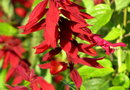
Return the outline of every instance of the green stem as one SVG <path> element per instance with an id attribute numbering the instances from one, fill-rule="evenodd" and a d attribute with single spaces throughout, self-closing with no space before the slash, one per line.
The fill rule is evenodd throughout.
<path id="1" fill-rule="evenodd" d="M 119 47 L 117 52 L 118 64 L 118 72 L 119 74 L 121 70 L 120 69 L 120 68 L 122 64 L 122 51 L 121 47 Z M 127 9 L 125 7 L 124 11 L 123 24 L 124 27 L 126 27 L 127 23 Z M 124 35 L 120 35 L 119 40 L 118 38 L 117 42 L 121 42 L 123 38 L 123 36 Z M 122 34 L 122 30 L 121 33 Z"/>
<path id="2" fill-rule="evenodd" d="M 124 17 L 123 24 L 125 28 L 127 24 L 127 8 L 125 8 L 124 11 Z"/>
<path id="3" fill-rule="evenodd" d="M 29 59 L 31 60 L 29 60 L 31 64 L 32 68 L 33 66 L 34 68 L 37 63 L 37 59 L 38 60 L 37 54 L 35 54 L 35 49 L 33 49 L 33 47 L 38 45 L 41 39 L 40 35 L 41 37 L 41 32 L 34 32 L 32 35 L 30 47 L 30 54 Z"/>

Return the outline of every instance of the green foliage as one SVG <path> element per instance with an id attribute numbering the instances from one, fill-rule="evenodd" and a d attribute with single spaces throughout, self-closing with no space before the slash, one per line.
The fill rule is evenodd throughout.
<path id="1" fill-rule="evenodd" d="M 43 0 L 34 0 L 34 2 L 32 6 L 32 9 L 39 3 Z"/>
<path id="2" fill-rule="evenodd" d="M 91 79 L 86 81 L 86 83 L 84 83 L 84 85 L 87 89 L 88 90 L 108 90 L 109 86 L 109 80 L 107 80 L 103 78 L 94 78 L 96 79 Z"/>
<path id="3" fill-rule="evenodd" d="M 105 60 L 105 59 L 97 62 L 99 62 L 99 63 L 105 67 L 106 68 L 99 69 L 87 66 L 83 66 L 78 69 L 79 74 L 83 77 L 89 78 L 92 77 L 102 77 L 108 75 L 113 72 L 114 72 L 114 69 L 112 68 L 112 64 L 109 60 Z M 84 72 L 85 72 L 85 73 L 84 74 Z"/>
<path id="4" fill-rule="evenodd" d="M 6 35 L 11 36 L 16 34 L 17 33 L 17 29 L 9 24 L 7 23 L 0 23 L 0 35 Z"/>
<path id="5" fill-rule="evenodd" d="M 12 0 L 0 0 L 1 3 L 0 3 L 2 7 L 4 12 L 6 13 L 9 18 L 13 17 L 14 13 L 14 9 L 12 4 L 11 1 Z"/>
<path id="6" fill-rule="evenodd" d="M 127 70 L 130 72 L 130 52 L 129 49 L 126 53 L 125 63 L 126 65 Z"/>
<path id="7" fill-rule="evenodd" d="M 1 68 L 0 73 L 0 88 L 1 90 L 5 89 L 5 77 L 7 70 L 5 69 L 2 70 Z"/>
<path id="8" fill-rule="evenodd" d="M 104 39 L 109 41 L 114 40 L 118 38 L 125 33 L 125 30 L 121 30 L 123 29 L 119 26 L 115 27 L 113 27 L 111 31 L 104 37 Z"/>
<path id="9" fill-rule="evenodd" d="M 94 33 L 98 32 L 98 30 L 110 21 L 113 11 L 112 10 L 108 4 L 101 4 L 94 6 L 92 6 L 94 5 L 88 2 L 90 1 L 86 0 L 89 1 L 84 3 L 87 4 L 86 7 L 88 9 L 87 12 L 88 13 L 94 17 L 96 18 L 88 20 L 87 21 L 90 25 L 94 25 L 89 27 Z"/>
<path id="10" fill-rule="evenodd" d="M 120 10 L 128 6 L 129 3 L 130 5 L 130 0 L 115 0 L 116 10 Z"/>
<path id="11" fill-rule="evenodd" d="M 121 86 L 113 86 L 114 87 L 111 87 L 107 90 L 127 90 Z"/>
<path id="12" fill-rule="evenodd" d="M 130 82 L 129 81 L 129 77 L 123 73 L 121 73 L 115 77 L 112 81 L 112 84 L 115 86 L 121 86 L 125 88 L 129 88 Z"/>

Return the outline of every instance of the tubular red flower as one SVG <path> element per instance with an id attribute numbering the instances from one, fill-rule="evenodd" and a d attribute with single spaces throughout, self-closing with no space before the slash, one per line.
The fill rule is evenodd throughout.
<path id="1" fill-rule="evenodd" d="M 113 47 L 118 47 L 119 46 L 126 47 L 126 44 L 122 43 L 117 43 L 113 44 L 103 39 L 98 36 L 94 36 L 93 38 L 94 40 L 97 44 L 98 45 L 102 47 L 102 48 L 106 50 L 106 54 L 110 54 L 114 52 L 114 49 L 110 48 Z"/>

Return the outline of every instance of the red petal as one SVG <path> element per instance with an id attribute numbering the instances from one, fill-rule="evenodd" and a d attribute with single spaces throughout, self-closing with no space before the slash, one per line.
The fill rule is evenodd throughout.
<path id="1" fill-rule="evenodd" d="M 121 47 L 126 47 L 126 44 L 122 43 L 114 43 L 116 44 L 111 44 L 112 47 L 123 46 Z"/>
<path id="2" fill-rule="evenodd" d="M 7 73 L 6 78 L 6 82 L 8 82 L 14 74 L 15 70 L 15 68 L 10 68 Z"/>
<path id="3" fill-rule="evenodd" d="M 23 67 L 19 66 L 18 66 L 16 70 L 18 71 L 16 72 L 24 78 L 22 79 L 24 79 L 28 81 L 30 80 L 29 76 Z"/>
<path id="4" fill-rule="evenodd" d="M 14 79 L 12 84 L 15 85 L 20 84 L 23 80 L 24 79 L 20 76 L 16 76 Z"/>
<path id="5" fill-rule="evenodd" d="M 36 52 L 34 53 L 38 54 L 43 52 L 50 48 L 50 47 L 47 43 L 47 41 L 43 41 L 41 44 L 33 48 L 37 49 L 36 50 Z"/>
<path id="6" fill-rule="evenodd" d="M 10 56 L 11 53 L 9 52 L 7 52 L 5 56 L 4 61 L 2 67 L 3 68 L 7 68 L 9 62 Z"/>
<path id="7" fill-rule="evenodd" d="M 86 19 L 92 19 L 95 18 L 90 15 L 86 13 L 82 12 L 81 13 L 82 17 Z"/>
<path id="8" fill-rule="evenodd" d="M 97 53 L 92 47 L 95 45 L 97 44 L 90 44 L 92 45 L 84 44 L 79 44 L 78 46 L 78 50 L 92 56 L 97 56 Z"/>
<path id="9" fill-rule="evenodd" d="M 73 5 L 67 5 L 69 6 L 64 6 L 65 8 L 64 9 L 69 12 L 70 12 L 70 15 L 74 16 L 78 21 L 79 19 L 79 23 L 86 23 L 86 22 L 82 16 L 79 14 L 81 14 L 80 11 L 77 6 Z"/>
<path id="10" fill-rule="evenodd" d="M 50 59 L 61 51 L 61 48 L 57 47 L 59 48 L 56 48 L 50 51 L 49 53 L 45 54 L 43 58 L 41 59 L 44 61 L 46 61 Z"/>
<path id="11" fill-rule="evenodd" d="M 47 82 L 43 79 L 41 78 L 43 77 L 39 77 L 37 78 L 38 80 L 37 81 L 42 89 L 43 90 L 55 90 L 54 86 L 51 84 Z"/>
<path id="12" fill-rule="evenodd" d="M 31 27 L 26 27 L 26 28 L 23 33 L 22 31 L 22 34 L 29 34 L 36 31 L 43 29 L 45 29 L 45 19 L 41 20 L 40 22 L 36 23 Z"/>
<path id="13" fill-rule="evenodd" d="M 41 16 L 44 16 L 46 9 L 45 9 L 48 2 L 48 0 L 45 0 L 41 2 L 34 8 L 29 17 L 29 22 L 36 21 L 37 21 L 41 18 L 43 17 Z"/>
<path id="14" fill-rule="evenodd" d="M 101 60 L 105 57 L 100 57 L 102 58 L 81 58 L 79 62 L 80 63 L 84 65 L 85 65 L 97 68 L 105 68 L 97 62 L 97 60 Z"/>
<path id="15" fill-rule="evenodd" d="M 57 39 L 56 39 L 58 31 L 57 28 L 57 26 L 59 18 L 59 13 L 58 6 L 57 8 L 54 2 L 54 1 L 51 0 L 50 2 L 50 6 L 46 16 L 46 28 L 44 34 L 45 40 L 47 40 L 48 45 L 51 45 L 54 49 L 56 47 L 57 43 Z M 52 15 L 53 13 L 53 17 Z"/>
<path id="16" fill-rule="evenodd" d="M 9 61 L 12 67 L 17 67 L 19 63 L 20 59 L 19 57 L 14 54 L 10 54 L 10 56 Z"/>
<path id="17" fill-rule="evenodd" d="M 39 67 L 43 69 L 47 69 L 51 68 L 51 64 L 50 63 L 46 63 L 44 64 L 40 64 Z"/>
<path id="18" fill-rule="evenodd" d="M 0 52 L 0 60 L 4 55 L 4 53 L 1 49 Z"/>
<path id="19" fill-rule="evenodd" d="M 65 70 L 66 70 L 67 66 L 67 64 L 63 62 L 51 61 L 51 66 L 50 70 L 51 74 L 56 74 Z"/>
<path id="20" fill-rule="evenodd" d="M 76 69 L 72 69 L 70 72 L 70 76 L 73 81 L 78 88 L 80 88 L 80 87 L 82 83 L 82 79 Z"/>

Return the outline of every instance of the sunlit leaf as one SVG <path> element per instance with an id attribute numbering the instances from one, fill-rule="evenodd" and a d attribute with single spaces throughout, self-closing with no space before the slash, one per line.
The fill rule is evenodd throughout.
<path id="1" fill-rule="evenodd" d="M 0 23 L 0 35 L 9 35 L 7 36 L 15 35 L 17 33 L 17 29 L 9 24 L 7 23 Z"/>
<path id="2" fill-rule="evenodd" d="M 111 31 L 104 37 L 104 39 L 109 41 L 117 39 L 117 38 L 125 33 L 125 32 L 126 31 L 121 29 L 123 28 L 113 27 Z"/>
<path id="3" fill-rule="evenodd" d="M 4 12 L 6 13 L 9 18 L 11 18 L 14 14 L 14 10 L 13 6 L 11 2 L 11 0 L 2 0 L 0 1 Z"/>
<path id="4" fill-rule="evenodd" d="M 86 81 L 86 85 L 85 83 L 84 85 L 86 89 L 87 90 L 107 90 L 109 87 L 109 80 L 103 79 L 105 78 L 94 78 L 96 79 L 91 79 Z"/>
<path id="5" fill-rule="evenodd" d="M 115 0 L 116 10 L 120 10 L 126 7 L 126 5 L 127 7 L 130 2 L 130 0 Z"/>
<path id="6" fill-rule="evenodd" d="M 100 4 L 98 5 L 97 5 L 92 8 L 91 9 L 88 13 L 94 17 L 96 18 L 88 20 L 87 21 L 90 25 L 94 25 L 89 27 L 94 33 L 97 33 L 99 29 L 110 21 L 111 17 L 113 12 L 109 5 L 105 4 Z"/>
<path id="7" fill-rule="evenodd" d="M 114 86 L 112 87 L 111 87 L 107 90 L 126 90 L 124 87 L 120 86 Z"/>

